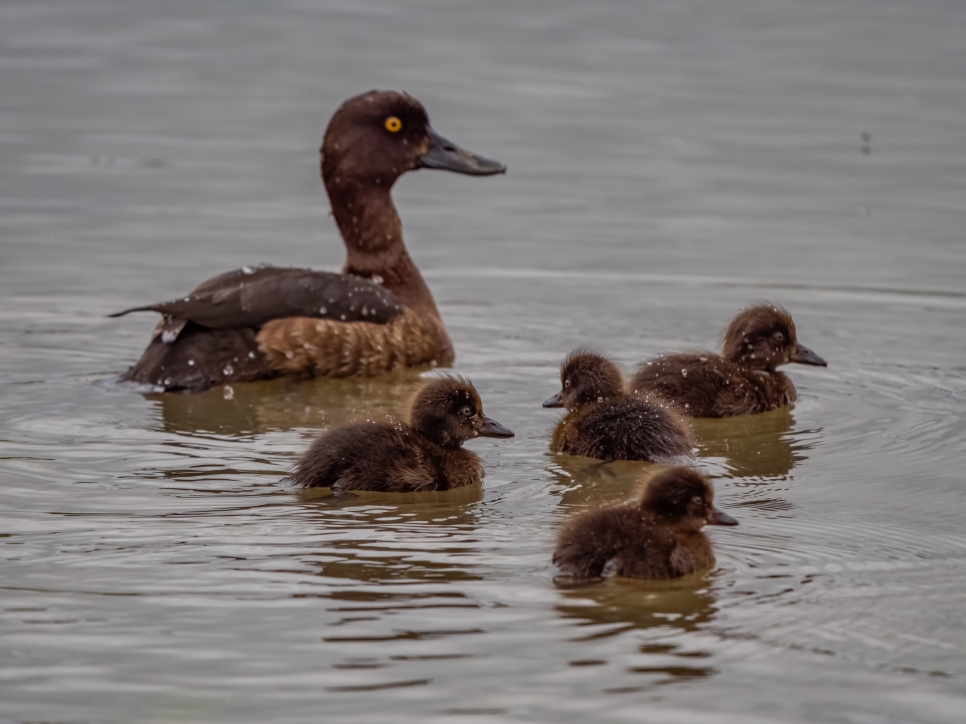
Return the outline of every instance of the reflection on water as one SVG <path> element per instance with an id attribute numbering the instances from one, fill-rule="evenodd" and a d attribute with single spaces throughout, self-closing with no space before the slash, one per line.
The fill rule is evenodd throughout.
<path id="1" fill-rule="evenodd" d="M 656 677 L 650 684 L 667 683 L 674 680 L 708 677 L 718 672 L 705 661 L 711 658 L 712 652 L 681 645 L 681 634 L 700 631 L 713 621 L 717 612 L 716 598 L 710 587 L 708 573 L 671 581 L 643 581 L 615 578 L 584 585 L 557 582 L 557 589 L 563 600 L 554 607 L 564 619 L 577 622 L 578 630 L 585 628 L 589 631 L 579 633 L 575 641 L 590 641 L 621 635 L 632 630 L 646 630 L 647 634 L 638 649 L 647 659 L 628 668 L 628 672 Z M 589 665 L 594 662 L 570 661 L 571 666 Z"/>
<path id="2" fill-rule="evenodd" d="M 796 429 L 793 408 L 785 408 L 762 414 L 723 419 L 692 419 L 698 461 L 688 461 L 705 469 L 713 478 L 740 479 L 742 485 L 786 480 L 793 469 L 807 459 L 807 453 L 821 437 L 822 428 Z M 580 505 L 628 498 L 635 494 L 652 465 L 633 461 L 606 462 L 582 457 L 554 454 L 549 469 L 558 484 L 555 489 L 563 505 Z"/>
<path id="3" fill-rule="evenodd" d="M 702 574 L 671 581 L 645 581 L 615 577 L 588 584 L 557 583 L 557 589 L 566 601 L 556 606 L 557 611 L 566 618 L 581 620 L 581 625 L 620 624 L 624 627 L 611 628 L 599 635 L 613 635 L 626 628 L 652 628 L 658 626 L 668 626 L 685 631 L 693 631 L 710 622 L 716 613 L 715 598 L 709 586 L 710 574 Z"/>
<path id="4" fill-rule="evenodd" d="M 481 580 L 481 574 L 470 572 L 455 562 L 466 548 L 476 542 L 475 529 L 479 522 L 479 513 L 475 504 L 484 497 L 481 485 L 446 491 L 409 494 L 377 493 L 363 491 L 352 493 L 328 493 L 310 490 L 298 491 L 302 521 L 318 527 L 325 552 L 302 559 L 320 576 L 335 579 L 329 585 L 344 585 L 346 581 L 373 583 L 396 581 L 460 581 Z M 398 598 L 409 599 L 409 594 L 388 594 L 378 589 L 328 592 L 325 597 L 351 596 L 354 601 L 381 601 Z M 417 549 L 405 542 L 417 536 L 422 544 Z"/>
<path id="5" fill-rule="evenodd" d="M 606 462 L 584 457 L 556 454 L 552 458 L 553 462 L 549 469 L 551 474 L 557 483 L 553 492 L 558 495 L 562 506 L 578 506 L 595 505 L 612 501 L 627 499 L 637 493 L 647 470 L 652 469 L 652 465 L 635 461 L 620 461 Z"/>
<path id="6" fill-rule="evenodd" d="M 791 408 L 783 408 L 766 413 L 725 419 L 701 419 L 693 421 L 693 425 L 699 457 L 706 461 L 723 460 L 724 471 L 720 474 L 725 477 L 742 478 L 783 479 L 799 464 L 807 458 L 806 451 L 815 445 L 813 438 L 821 432 L 821 428 L 810 430 L 795 430 L 795 418 Z"/>
<path id="7" fill-rule="evenodd" d="M 408 419 L 410 401 L 418 389 L 420 370 L 405 369 L 375 378 L 361 378 L 297 381 L 286 379 L 237 384 L 194 394 L 145 394 L 146 398 L 152 400 L 161 414 L 160 429 L 166 432 L 189 434 L 207 432 L 229 435 L 245 435 L 302 428 L 318 429 L 331 425 L 344 424 L 364 418 L 379 419 L 389 415 Z"/>

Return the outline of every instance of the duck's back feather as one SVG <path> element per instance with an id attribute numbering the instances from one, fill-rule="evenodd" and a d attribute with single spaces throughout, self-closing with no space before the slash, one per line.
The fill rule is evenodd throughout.
<path id="1" fill-rule="evenodd" d="M 639 578 L 668 579 L 674 577 L 670 564 L 670 558 L 674 545 L 673 541 L 659 535 L 649 535 L 641 519 L 641 513 L 636 505 L 627 504 L 597 510 L 583 514 L 570 521 L 561 532 L 553 559 L 562 572 L 575 578 L 593 578 L 605 575 L 627 575 L 626 567 L 634 566 Z"/>
<path id="2" fill-rule="evenodd" d="M 302 487 L 328 487 L 346 490 L 379 489 L 391 492 L 399 491 L 398 471 L 406 470 L 405 479 L 419 489 L 435 489 L 435 478 L 432 467 L 426 459 L 423 448 L 412 431 L 402 426 L 368 422 L 353 424 L 323 433 L 306 452 L 299 461 L 293 480 Z"/>
<path id="3" fill-rule="evenodd" d="M 751 370 L 713 353 L 687 353 L 656 358 L 640 366 L 631 383 L 632 389 L 642 392 L 654 392 L 676 404 L 689 416 L 701 418 L 717 418 L 759 413 L 786 406 L 795 401 L 797 393 L 789 377 L 780 371 L 770 373 Z"/>
<path id="4" fill-rule="evenodd" d="M 710 545 L 704 533 L 680 534 L 643 517 L 636 503 L 632 503 L 598 509 L 575 517 L 561 530 L 553 560 L 564 574 L 577 578 L 592 578 L 611 575 L 653 580 L 668 580 L 709 568 L 716 562 Z"/>
<path id="5" fill-rule="evenodd" d="M 550 447 L 553 452 L 560 452 L 606 460 L 638 460 L 650 462 L 667 462 L 679 456 L 691 455 L 691 440 L 684 422 L 677 413 L 661 401 L 632 395 L 582 406 L 571 412 L 557 425 L 552 437 Z"/>

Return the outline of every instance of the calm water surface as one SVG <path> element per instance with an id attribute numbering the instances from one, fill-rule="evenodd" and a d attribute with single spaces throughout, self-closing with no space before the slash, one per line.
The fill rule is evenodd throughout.
<path id="1" fill-rule="evenodd" d="M 625 722 L 955 722 L 966 712 L 966 325 L 966 44 L 966 5 L 960 2 L 709 0 L 650 2 L 235 1 L 7 0 L 0 12 L 0 716 L 10 722 Z M 473 441 L 488 470 L 484 489 L 417 498 L 302 496 L 281 481 L 314 430 L 355 416 L 404 411 L 415 373 L 368 381 L 250 384 L 193 396 L 140 395 L 111 383 L 141 352 L 155 319 L 104 319 L 111 310 L 179 295 L 214 273 L 261 261 L 338 269 L 343 251 L 317 177 L 317 148 L 326 120 L 342 99 L 373 87 L 403 88 L 422 99 L 442 134 L 509 165 L 507 177 L 474 179 L 424 171 L 404 178 L 395 189 L 411 252 L 424 270 L 457 346 L 457 369 L 475 380 L 489 414 L 518 431 L 514 441 Z M 742 522 L 736 530 L 711 530 L 720 563 L 709 575 L 669 584 L 616 581 L 575 588 L 555 583 L 550 558 L 557 526 L 573 510 L 630 493 L 643 467 L 550 456 L 545 443 L 556 414 L 539 406 L 555 389 L 559 359 L 578 342 L 604 346 L 626 367 L 661 350 L 712 346 L 734 310 L 763 297 L 792 309 L 803 341 L 829 360 L 829 369 L 792 368 L 802 398 L 791 411 L 697 425 L 701 469 L 714 477 L 720 506 Z"/>

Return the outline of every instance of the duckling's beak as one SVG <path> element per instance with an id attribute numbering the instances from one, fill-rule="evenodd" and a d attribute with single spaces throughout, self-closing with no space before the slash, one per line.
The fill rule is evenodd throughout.
<path id="1" fill-rule="evenodd" d="M 483 437 L 502 438 L 513 438 L 515 433 L 494 420 L 483 415 L 484 424 L 478 431 L 479 436 Z"/>
<path id="2" fill-rule="evenodd" d="M 790 356 L 790 362 L 827 367 L 827 362 L 814 352 L 803 345 L 797 344 L 795 351 Z"/>
<path id="3" fill-rule="evenodd" d="M 506 167 L 497 161 L 473 154 L 441 136 L 429 127 L 429 137 L 430 143 L 428 151 L 418 158 L 419 168 L 440 169 L 470 175 L 481 176 L 498 174 L 506 172 Z"/>
<path id="4" fill-rule="evenodd" d="M 563 397 L 562 391 L 556 394 L 552 397 L 543 402 L 543 408 L 560 408 L 564 406 Z"/>
<path id="5" fill-rule="evenodd" d="M 716 525 L 735 526 L 739 525 L 738 521 L 729 515 L 716 508 L 712 508 L 711 514 L 707 517 L 707 524 L 712 525 Z"/>

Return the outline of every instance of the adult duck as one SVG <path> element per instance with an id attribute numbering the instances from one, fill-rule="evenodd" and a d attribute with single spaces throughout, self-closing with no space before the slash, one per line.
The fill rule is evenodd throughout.
<path id="1" fill-rule="evenodd" d="M 797 392 L 790 378 L 776 367 L 790 363 L 827 367 L 824 359 L 798 341 L 796 327 L 789 312 L 778 305 L 763 303 L 744 309 L 734 318 L 724 333 L 722 355 L 709 352 L 687 353 L 658 357 L 642 364 L 632 379 L 631 387 L 635 390 L 655 392 L 682 408 L 692 418 L 718 418 L 761 413 L 788 406 L 797 399 Z"/>
<path id="2" fill-rule="evenodd" d="M 480 176 L 505 173 L 505 166 L 462 149 L 433 131 L 423 105 L 407 94 L 390 91 L 372 91 L 345 101 L 329 122 L 321 149 L 321 176 L 348 253 L 342 273 L 278 267 L 244 267 L 207 280 L 188 295 L 175 300 L 132 308 L 110 316 L 119 316 L 136 311 L 158 311 L 163 317 L 142 357 L 120 379 L 150 385 L 157 389 L 199 391 L 221 384 L 282 376 L 320 377 L 371 376 L 399 367 L 451 364 L 455 356 L 452 345 L 430 291 L 403 243 L 401 223 L 390 193 L 395 180 L 408 171 L 427 168 Z"/>

